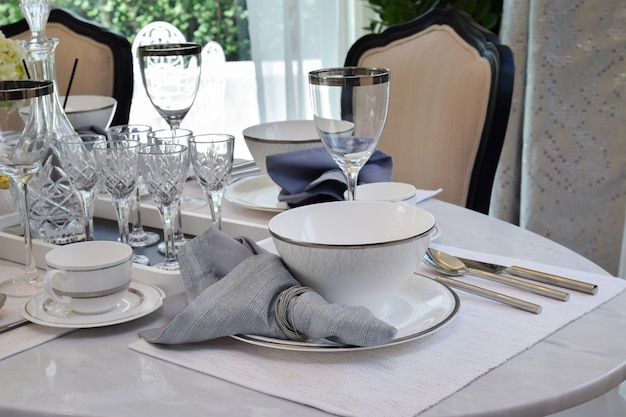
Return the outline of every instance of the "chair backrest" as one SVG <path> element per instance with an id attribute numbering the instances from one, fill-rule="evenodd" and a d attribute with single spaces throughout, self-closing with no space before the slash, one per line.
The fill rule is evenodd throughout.
<path id="1" fill-rule="evenodd" d="M 124 124 L 128 122 L 133 91 L 133 74 L 131 46 L 126 37 L 94 22 L 89 21 L 65 9 L 55 8 L 51 10 L 46 28 L 46 36 L 59 39 L 55 54 L 56 79 L 60 95 L 65 95 L 75 60 L 79 59 L 71 90 L 71 95 L 101 95 L 114 97 L 119 104 L 111 124 Z M 0 27 L 5 36 L 17 39 L 30 39 L 30 32 L 26 19 Z"/>
<path id="2" fill-rule="evenodd" d="M 391 69 L 389 113 L 379 148 L 391 155 L 394 161 L 394 180 L 411 183 L 420 188 L 429 189 L 444 188 L 438 198 L 484 213 L 488 212 L 492 186 L 504 139 L 510 108 L 513 86 L 514 66 L 512 53 L 508 47 L 500 44 L 497 36 L 478 25 L 468 14 L 452 9 L 434 9 L 409 22 L 389 27 L 380 34 L 368 34 L 356 41 L 349 50 L 345 62 L 345 66 L 385 67 Z"/>
<path id="3" fill-rule="evenodd" d="M 185 36 L 176 26 L 164 21 L 154 21 L 141 28 L 135 37 L 131 47 L 132 51 L 134 74 L 135 88 L 132 99 L 132 104 L 130 117 L 131 123 L 145 124 L 151 126 L 155 129 L 169 127 L 153 106 L 144 88 L 137 58 L 137 50 L 139 46 L 164 43 L 182 43 L 186 42 Z"/>

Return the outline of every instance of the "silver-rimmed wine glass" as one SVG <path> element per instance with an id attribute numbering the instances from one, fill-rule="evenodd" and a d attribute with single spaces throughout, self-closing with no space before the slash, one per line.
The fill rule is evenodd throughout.
<path id="1" fill-rule="evenodd" d="M 145 183 L 151 197 L 159 210 L 163 224 L 164 238 L 166 243 L 165 260 L 154 267 L 172 271 L 179 270 L 179 266 L 174 249 L 173 226 L 187 173 L 189 162 L 187 146 L 174 144 L 162 144 L 142 147 L 139 153 L 139 167 Z"/>
<path id="2" fill-rule="evenodd" d="M 68 178 L 71 186 L 77 193 L 81 202 L 83 213 L 83 220 L 85 231 L 85 240 L 90 241 L 94 240 L 93 210 L 95 193 L 94 193 L 98 180 L 98 172 L 94 146 L 99 143 L 104 143 L 106 139 L 105 136 L 97 134 L 82 134 L 78 135 L 56 139 L 52 142 L 52 146 L 57 150 L 62 167 Z"/>
<path id="3" fill-rule="evenodd" d="M 13 81 L 0 81 L 0 173 L 9 177 L 19 191 L 19 203 L 24 233 L 25 255 L 25 266 L 23 274 L 17 277 L 6 277 L 0 285 L 0 292 L 8 295 L 25 297 L 34 295 L 42 290 L 42 280 L 37 270 L 35 260 L 33 256 L 27 192 L 28 184 L 41 165 L 42 161 L 48 153 L 50 141 L 53 135 L 52 125 L 54 117 L 52 96 L 54 89 L 52 81 L 15 80 Z M 22 117 L 20 110 L 30 106 L 28 117 Z"/>
<path id="4" fill-rule="evenodd" d="M 190 163 L 195 174 L 195 178 L 205 192 L 210 202 L 211 212 L 214 224 L 221 230 L 222 218 L 222 198 L 226 187 L 229 181 L 233 163 L 234 155 L 234 136 L 227 134 L 203 134 L 195 135 L 189 142 L 189 147 Z"/>
<path id="5" fill-rule="evenodd" d="M 144 187 L 141 176 L 138 179 L 138 184 L 131 202 L 131 222 L 132 226 L 129 235 L 129 244 L 133 247 L 146 247 L 157 243 L 160 239 L 159 234 L 144 230 L 141 218 L 141 191 Z M 125 125 L 118 125 L 109 127 L 106 131 L 107 137 L 111 140 L 130 140 L 137 141 L 146 146 L 149 140 L 149 135 L 152 131 L 151 127 L 147 125 L 135 124 L 127 124 Z"/>
<path id="6" fill-rule="evenodd" d="M 390 71 L 383 68 L 344 67 L 318 70 L 309 73 L 309 84 L 313 113 L 319 136 L 330 155 L 347 177 L 348 200 L 354 200 L 359 172 L 369 159 L 376 148 L 385 124 L 388 108 Z"/>
<path id="7" fill-rule="evenodd" d="M 163 44 L 143 45 L 138 47 L 137 52 L 140 70 L 144 87 L 151 102 L 155 108 L 172 129 L 178 128 L 194 102 L 197 94 L 201 77 L 201 56 L 202 48 L 200 44 L 194 43 L 174 43 L 170 44 Z"/>
<path id="8" fill-rule="evenodd" d="M 118 225 L 119 241 L 129 244 L 129 224 L 130 200 L 134 193 L 139 175 L 138 162 L 139 148 L 144 145 L 137 141 L 119 140 L 109 140 L 102 143 L 98 143 L 94 147 L 97 162 L 99 179 L 109 195 L 115 208 Z M 149 260 L 145 255 L 133 254 L 133 262 L 145 265 L 149 265 Z"/>

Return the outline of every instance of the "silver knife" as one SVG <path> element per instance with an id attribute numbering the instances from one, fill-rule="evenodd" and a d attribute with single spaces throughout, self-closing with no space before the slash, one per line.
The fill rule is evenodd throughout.
<path id="1" fill-rule="evenodd" d="M 18 321 L 17 321 L 3 325 L 0 326 L 0 333 L 19 327 L 25 324 L 29 323 L 29 320 L 23 319 Z"/>
<path id="2" fill-rule="evenodd" d="M 460 258 L 468 267 L 482 270 L 499 274 L 503 272 L 512 275 L 536 281 L 593 295 L 597 293 L 598 289 L 597 285 L 560 276 L 517 266 L 504 266 L 495 264 Z"/>

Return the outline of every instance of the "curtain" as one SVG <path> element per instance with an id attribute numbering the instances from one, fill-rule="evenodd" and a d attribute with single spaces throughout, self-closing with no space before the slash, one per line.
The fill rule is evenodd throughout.
<path id="1" fill-rule="evenodd" d="M 508 131 L 494 186 L 490 214 L 533 231 L 561 244 L 595 262 L 613 275 L 617 276 L 625 233 L 626 195 L 626 4 L 623 0 L 581 0 L 573 2 L 569 0 L 505 0 L 500 36 L 513 50 L 516 62 L 516 83 Z"/>
<path id="2" fill-rule="evenodd" d="M 342 66 L 349 46 L 363 33 L 363 10 L 365 2 L 361 0 L 253 0 L 247 2 L 252 56 L 255 66 L 260 117 L 261 122 L 295 119 L 312 119 L 310 107 L 308 93 L 308 72 L 319 68 Z"/>

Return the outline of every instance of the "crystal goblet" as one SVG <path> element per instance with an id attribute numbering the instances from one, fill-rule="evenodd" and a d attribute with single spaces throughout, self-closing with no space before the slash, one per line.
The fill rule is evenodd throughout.
<path id="1" fill-rule="evenodd" d="M 98 174 L 96 158 L 94 148 L 96 144 L 105 142 L 105 136 L 97 134 L 83 134 L 74 136 L 66 137 L 53 141 L 52 145 L 58 152 L 63 169 L 67 176 L 72 187 L 78 194 L 83 210 L 83 219 L 85 231 L 85 240 L 90 241 L 94 240 L 93 211 L 94 191 L 98 181 Z"/>
<path id="2" fill-rule="evenodd" d="M 156 243 L 160 240 L 160 236 L 156 233 L 144 230 L 141 218 L 141 209 L 140 205 L 141 197 L 141 190 L 146 187 L 142 184 L 141 174 L 138 179 L 138 185 L 131 201 L 131 222 L 132 226 L 129 235 L 129 244 L 133 247 L 143 247 L 152 245 Z M 107 137 L 111 140 L 132 140 L 140 142 L 142 144 L 147 145 L 152 128 L 148 125 L 134 124 L 112 126 L 106 130 Z"/>
<path id="3" fill-rule="evenodd" d="M 197 181 L 203 189 L 209 199 L 213 221 L 221 231 L 222 215 L 222 198 L 226 187 L 229 181 L 233 163 L 234 155 L 234 136 L 227 134 L 203 134 L 201 135 L 195 135 L 189 142 L 189 152 L 190 162 L 194 172 Z"/>
<path id="4" fill-rule="evenodd" d="M 166 246 L 165 254 L 166 260 L 154 266 L 158 268 L 171 271 L 180 270 L 174 248 L 173 226 L 183 189 L 189 162 L 187 146 L 169 143 L 165 144 L 144 146 L 139 153 L 139 167 L 149 193 L 159 210 L 163 224 L 163 228 Z"/>
<path id="5" fill-rule="evenodd" d="M 130 198 L 136 190 L 139 173 L 137 161 L 139 150 L 142 145 L 138 141 L 118 140 L 109 140 L 103 143 L 99 143 L 94 146 L 98 169 L 99 178 L 110 197 L 115 208 L 118 226 L 119 241 L 128 244 L 129 240 L 129 226 Z M 133 254 L 133 262 L 146 265 L 150 263 L 145 255 Z"/>

